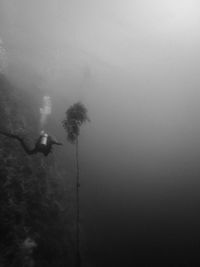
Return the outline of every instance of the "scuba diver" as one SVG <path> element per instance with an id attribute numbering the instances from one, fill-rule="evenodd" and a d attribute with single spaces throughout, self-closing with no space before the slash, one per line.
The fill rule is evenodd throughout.
<path id="1" fill-rule="evenodd" d="M 45 155 L 43 156 L 48 156 L 49 153 L 52 152 L 52 146 L 55 145 L 62 145 L 62 143 L 56 141 L 54 138 L 43 131 L 41 131 L 40 135 L 35 144 L 35 147 L 32 149 L 29 148 L 26 144 L 22 138 L 15 134 L 8 133 L 0 131 L 0 134 L 18 140 L 26 153 L 30 155 L 38 153 L 41 153 Z"/>
<path id="2" fill-rule="evenodd" d="M 35 148 L 34 148 L 37 152 L 41 152 L 42 153 L 46 156 L 51 152 L 52 152 L 52 146 L 55 145 L 62 145 L 62 143 L 56 141 L 55 138 L 54 138 L 43 131 L 41 131 L 40 135 L 37 141 L 36 140 Z"/>

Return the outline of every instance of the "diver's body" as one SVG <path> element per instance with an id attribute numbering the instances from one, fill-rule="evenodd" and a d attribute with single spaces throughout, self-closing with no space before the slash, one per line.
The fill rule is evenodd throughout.
<path id="1" fill-rule="evenodd" d="M 42 153 L 45 155 L 43 156 L 48 156 L 49 153 L 52 152 L 52 146 L 55 145 L 62 145 L 62 143 L 58 142 L 53 138 L 49 135 L 43 131 L 41 133 L 39 137 L 36 142 L 35 147 L 32 149 L 29 148 L 26 144 L 22 138 L 15 134 L 8 133 L 0 131 L 0 135 L 1 134 L 11 138 L 17 139 L 21 144 L 25 152 L 30 155 L 38 153 Z"/>
<path id="2" fill-rule="evenodd" d="M 49 135 L 43 131 L 42 131 L 39 138 L 38 139 L 35 145 L 35 149 L 39 152 L 43 153 L 46 157 L 51 151 L 52 153 L 52 146 L 55 145 L 62 145 L 62 143 L 58 142 L 53 138 Z"/>

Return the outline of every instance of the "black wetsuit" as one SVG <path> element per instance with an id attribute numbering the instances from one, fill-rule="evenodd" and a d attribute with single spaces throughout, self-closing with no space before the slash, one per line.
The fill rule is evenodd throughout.
<path id="1" fill-rule="evenodd" d="M 15 134 L 8 133 L 1 131 L 0 130 L 0 134 L 1 134 L 8 137 L 18 140 L 21 144 L 21 145 L 26 153 L 30 155 L 35 154 L 39 152 L 44 154 L 46 157 L 52 150 L 52 145 L 56 144 L 57 145 L 62 145 L 62 143 L 55 141 L 52 137 L 48 135 L 46 144 L 42 144 L 41 140 L 42 142 L 43 135 L 40 135 L 40 136 L 36 142 L 35 147 L 32 149 L 29 148 L 22 138 Z"/>
<path id="2" fill-rule="evenodd" d="M 41 142 L 43 137 L 43 135 L 41 135 L 37 141 L 35 147 L 35 149 L 39 152 L 43 153 L 46 157 L 51 151 L 52 153 L 52 147 L 55 143 L 57 145 L 61 145 L 63 144 L 56 141 L 49 135 L 47 136 L 47 140 L 46 144 L 44 144 Z"/>

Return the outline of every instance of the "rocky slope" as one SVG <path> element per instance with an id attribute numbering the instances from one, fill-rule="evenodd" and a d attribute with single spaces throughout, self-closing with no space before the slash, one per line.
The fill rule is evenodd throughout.
<path id="1" fill-rule="evenodd" d="M 5 267 L 8 266 L 52 266 L 73 266 L 72 253 L 73 255 L 73 241 L 70 241 L 70 229 L 71 225 L 69 195 L 70 194 L 67 183 L 64 170 L 58 170 L 53 154 L 46 158 L 42 154 L 32 155 L 27 155 L 17 140 L 0 135 L 0 223 L 0 265 Z M 30 91 L 21 90 L 10 84 L 5 77 L 0 75 L 0 130 L 15 133 L 24 138 L 29 146 L 32 147 L 38 135 L 39 127 L 39 109 L 41 94 L 39 90 Z"/>

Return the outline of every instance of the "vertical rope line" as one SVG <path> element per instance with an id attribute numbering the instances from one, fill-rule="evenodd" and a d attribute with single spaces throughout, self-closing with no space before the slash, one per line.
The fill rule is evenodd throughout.
<path id="1" fill-rule="evenodd" d="M 77 136 L 76 143 L 76 167 L 77 171 L 76 178 L 76 213 L 76 240 L 77 258 L 77 267 L 80 267 L 80 199 L 79 195 L 80 179 L 79 161 L 78 144 L 78 138 Z"/>

